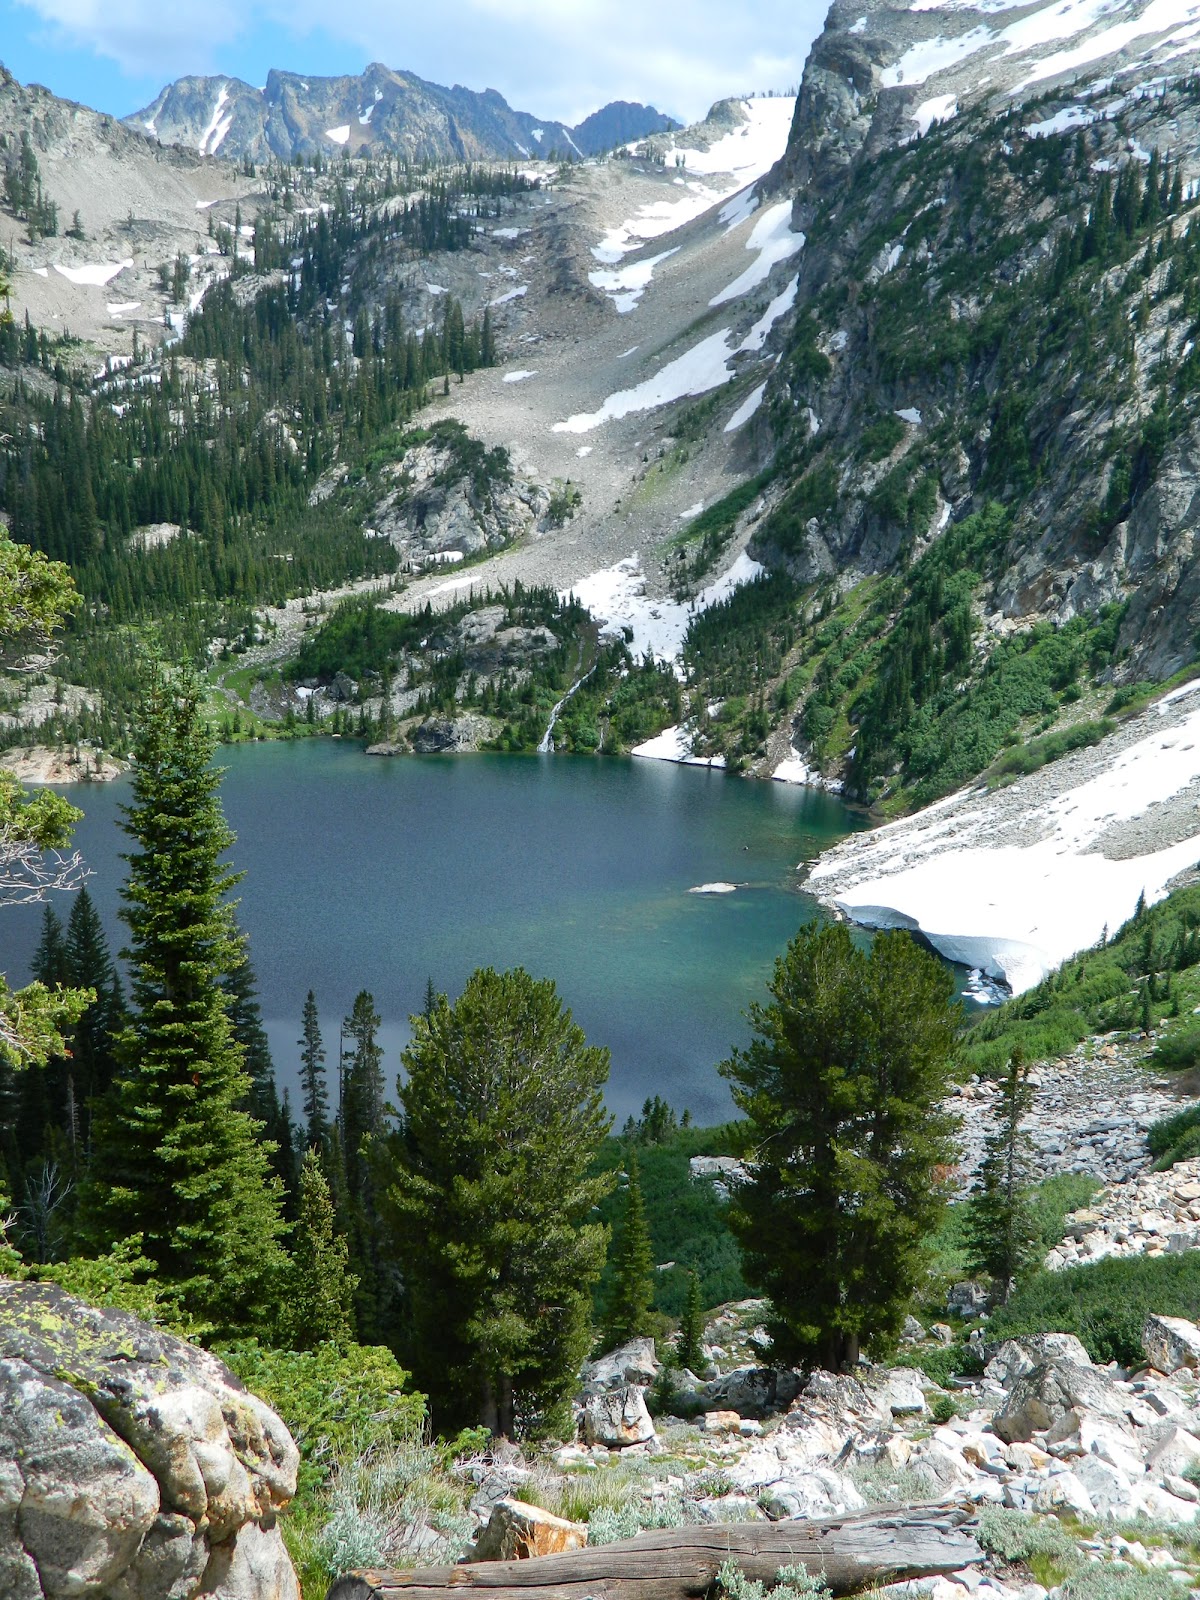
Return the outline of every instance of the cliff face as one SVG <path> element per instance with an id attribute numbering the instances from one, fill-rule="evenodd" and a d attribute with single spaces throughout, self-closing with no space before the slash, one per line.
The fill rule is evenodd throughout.
<path id="1" fill-rule="evenodd" d="M 777 503 L 756 529 L 751 551 L 836 607 L 864 579 L 891 584 L 879 593 L 872 647 L 836 693 L 820 652 L 803 693 L 786 708 L 798 741 L 866 798 L 878 794 L 886 773 L 863 769 L 881 750 L 904 769 L 905 755 L 878 738 L 871 705 L 897 698 L 892 722 L 925 714 L 907 663 L 891 683 L 896 627 L 924 633 L 941 662 L 937 693 L 962 695 L 985 680 L 1004 641 L 1031 638 L 1042 623 L 1115 639 L 1088 649 L 1095 681 L 1109 685 L 1170 676 L 1194 659 L 1200 627 L 1200 581 L 1194 561 L 1200 504 L 1200 366 L 1198 362 L 1200 115 L 1196 44 L 1182 9 L 1153 5 L 900 6 L 837 0 L 806 67 L 787 151 L 767 185 L 793 199 L 793 225 L 806 233 L 790 337 L 759 421 L 762 450 L 775 460 Z M 1003 512 L 944 557 L 946 580 L 964 573 L 963 644 L 948 643 L 940 600 L 916 607 L 918 564 L 952 532 L 993 503 Z M 812 737 L 811 701 L 824 691 L 838 734 Z"/>
<path id="2" fill-rule="evenodd" d="M 310 77 L 272 70 L 262 90 L 234 78 L 185 77 L 165 87 L 152 104 L 124 120 L 130 125 L 166 143 L 236 160 L 343 154 L 392 154 L 417 163 L 578 155 L 590 155 L 671 127 L 671 120 L 650 107 L 622 102 L 603 107 L 575 128 L 512 109 L 496 90 L 477 92 L 457 85 L 449 89 L 375 63 L 359 76 Z"/>

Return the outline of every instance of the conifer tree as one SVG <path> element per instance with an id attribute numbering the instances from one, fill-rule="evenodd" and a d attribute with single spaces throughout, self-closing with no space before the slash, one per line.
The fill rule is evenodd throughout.
<path id="1" fill-rule="evenodd" d="M 959 1018 L 947 969 L 903 933 L 882 933 L 865 953 L 842 924 L 803 927 L 774 966 L 770 1004 L 751 1006 L 754 1039 L 719 1068 L 732 1083 L 734 1102 L 748 1119 L 752 1155 L 748 1181 L 738 1186 L 730 1208 L 730 1223 L 742 1247 L 745 1278 L 772 1301 L 768 1323 L 776 1361 L 852 1370 L 864 1342 L 884 1347 L 895 1337 L 926 1266 L 926 1243 L 947 1201 L 939 1173 L 955 1161 L 954 1119 L 941 1108 L 952 1077 L 951 1057 Z"/>
<path id="2" fill-rule="evenodd" d="M 69 983 L 70 967 L 63 925 L 55 909 L 47 903 L 43 909 L 40 937 L 31 961 L 31 972 L 34 979 L 52 989 Z"/>
<path id="3" fill-rule="evenodd" d="M 66 948 L 71 983 L 78 988 L 91 990 L 95 997 L 74 1028 L 71 1040 L 73 1071 L 84 1110 L 85 1123 L 90 1122 L 90 1102 L 108 1088 L 114 1071 L 114 1037 L 121 1024 L 124 1008 L 123 991 L 104 929 L 86 885 L 77 892 L 67 925 Z"/>
<path id="4" fill-rule="evenodd" d="M 256 1120 L 271 1129 L 278 1118 L 280 1107 L 269 1043 L 262 1021 L 255 973 L 250 960 L 245 936 L 235 923 L 233 929 L 239 952 L 222 980 L 227 1011 L 235 1040 L 242 1047 L 244 1069 L 250 1082 L 246 1108 Z"/>
<path id="5" fill-rule="evenodd" d="M 678 1364 L 698 1375 L 704 1363 L 703 1344 L 704 1322 L 698 1273 L 693 1269 L 689 1274 L 687 1297 L 677 1345 Z"/>
<path id="6" fill-rule="evenodd" d="M 335 1232 L 332 1196 L 315 1149 L 308 1150 L 302 1160 L 298 1185 L 298 1205 L 290 1270 L 288 1274 L 287 1319 L 291 1346 L 300 1350 L 312 1349 L 325 1342 L 344 1344 L 354 1340 L 353 1302 L 358 1280 L 350 1270 L 346 1240 Z"/>
<path id="7" fill-rule="evenodd" d="M 302 1019 L 301 1064 L 302 1107 L 305 1119 L 305 1134 L 308 1148 L 324 1153 L 329 1139 L 329 1105 L 324 1064 L 325 1054 L 320 1028 L 318 1010 L 314 992 L 310 989 L 305 1000 Z"/>
<path id="8" fill-rule="evenodd" d="M 224 981 L 243 955 L 226 896 L 238 877 L 221 863 L 233 839 L 218 798 L 221 774 L 210 766 L 215 742 L 201 720 L 199 684 L 189 676 L 172 683 L 158 667 L 148 687 L 136 742 L 132 799 L 123 826 L 133 842 L 121 915 L 130 931 L 131 1016 L 118 1041 L 119 1073 L 95 1118 L 93 1160 L 86 1200 L 86 1233 L 101 1251 L 138 1232 L 162 1279 L 178 1287 L 187 1310 L 223 1331 L 265 1326 L 283 1265 L 279 1181 L 271 1176 L 260 1127 L 243 1108 L 251 1086 L 226 1008 Z"/>
<path id="9" fill-rule="evenodd" d="M 969 1215 L 968 1245 L 972 1269 L 991 1276 L 1001 1303 L 1006 1302 L 1018 1275 L 1032 1263 L 1036 1253 L 1038 1233 L 1030 1196 L 1031 1150 L 1029 1137 L 1022 1125 L 1033 1104 L 1033 1089 L 1021 1050 L 1013 1050 L 1002 1081 L 996 1127 L 986 1140 L 984 1158 L 972 1194 Z"/>
<path id="10" fill-rule="evenodd" d="M 348 1185 L 352 1194 L 361 1199 L 370 1180 L 368 1168 L 363 1158 L 363 1142 L 383 1132 L 385 1089 L 382 1062 L 383 1053 L 377 1038 L 382 1019 L 376 1010 L 373 994 L 364 990 L 356 996 L 350 1016 L 344 1022 L 343 1033 L 353 1042 L 344 1066 L 343 1102 L 340 1113 Z"/>
<path id="11" fill-rule="evenodd" d="M 611 1177 L 593 1172 L 594 1157 L 609 1126 L 601 1098 L 609 1067 L 608 1051 L 589 1046 L 550 981 L 536 981 L 522 969 L 499 974 L 489 969 L 474 973 L 454 1006 L 438 995 L 432 1017 L 416 1016 L 398 1090 L 402 1111 L 400 1127 L 386 1136 L 379 1161 L 389 1242 L 403 1272 L 408 1295 L 405 1337 L 419 1385 L 431 1395 L 438 1427 L 474 1420 L 501 1434 L 536 1433 L 560 1425 L 590 1343 L 590 1295 L 604 1258 L 605 1229 L 591 1218 L 594 1207 L 611 1186 Z"/>
<path id="12" fill-rule="evenodd" d="M 612 1271 L 603 1324 L 603 1335 L 607 1347 L 616 1347 L 633 1338 L 649 1335 L 653 1329 L 654 1264 L 650 1234 L 646 1220 L 636 1152 L 630 1150 L 624 1211 L 611 1254 Z"/>

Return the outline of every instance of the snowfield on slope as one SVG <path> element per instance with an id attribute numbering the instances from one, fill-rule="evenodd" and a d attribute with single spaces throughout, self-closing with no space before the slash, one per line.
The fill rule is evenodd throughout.
<path id="1" fill-rule="evenodd" d="M 730 228 L 750 214 L 756 202 L 743 191 L 767 173 L 785 152 L 795 106 L 794 96 L 739 102 L 747 120 L 703 151 L 678 144 L 667 151 L 666 166 L 680 168 L 677 180 L 684 192 L 677 200 L 652 202 L 640 207 L 635 215 L 610 230 L 591 252 L 601 264 L 611 266 L 646 242 L 671 232 L 700 216 L 716 204 L 741 196 L 721 217 Z M 692 176 L 728 179 L 715 186 L 694 181 Z"/>
<path id="2" fill-rule="evenodd" d="M 617 638 L 627 629 L 632 635 L 629 648 L 635 658 L 647 656 L 668 664 L 678 662 L 691 618 L 729 596 L 737 588 L 759 576 L 765 569 L 743 551 L 721 577 L 688 603 L 648 597 L 642 567 L 637 553 L 572 585 L 561 597 L 565 601 L 572 593 L 602 625 L 601 635 Z"/>
<path id="3" fill-rule="evenodd" d="M 1200 864 L 1200 713 L 1200 680 L 1162 700 L 1096 747 L 1064 758 L 998 792 L 978 785 L 942 800 L 921 813 L 844 842 L 821 859 L 808 878 L 813 892 L 865 927 L 918 929 L 946 958 L 981 970 L 1019 993 L 1035 985 L 1065 959 L 1116 931 L 1134 912 L 1140 895 L 1150 904 L 1164 897 L 1173 881 Z"/>

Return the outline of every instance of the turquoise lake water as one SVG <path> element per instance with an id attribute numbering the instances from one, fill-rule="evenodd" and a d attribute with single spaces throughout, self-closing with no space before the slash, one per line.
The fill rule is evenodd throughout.
<path id="1" fill-rule="evenodd" d="M 731 1103 L 714 1066 L 749 1034 L 742 1012 L 763 994 L 773 960 L 801 924 L 820 913 L 798 888 L 795 868 L 862 823 L 836 799 L 821 792 L 662 763 L 557 757 L 368 758 L 353 743 L 306 739 L 222 750 L 224 805 L 238 839 L 230 858 L 242 872 L 241 906 L 280 1082 L 295 1087 L 300 1010 L 310 986 L 318 997 L 329 1065 L 336 1069 L 339 1024 L 360 988 L 372 990 L 383 1018 L 389 1085 L 393 1082 L 409 1014 L 421 1007 L 428 977 L 453 996 L 474 967 L 523 965 L 535 975 L 553 977 L 589 1039 L 612 1050 L 609 1106 L 620 1119 L 656 1092 L 703 1123 L 722 1119 Z M 116 915 L 126 839 L 117 826 L 128 783 L 69 790 L 87 814 L 76 836 L 94 874 L 89 884 L 116 949 L 124 933 Z M 38 934 L 41 908 L 7 908 L 0 917 L 0 968 L 23 981 Z M 711 881 L 736 882 L 735 893 L 703 896 L 688 890 Z"/>

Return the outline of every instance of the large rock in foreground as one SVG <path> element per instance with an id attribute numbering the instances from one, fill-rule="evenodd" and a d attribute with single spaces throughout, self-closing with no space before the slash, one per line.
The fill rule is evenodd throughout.
<path id="1" fill-rule="evenodd" d="M 299 1588 L 275 1519 L 295 1493 L 298 1452 L 283 1422 L 216 1358 L 123 1312 L 90 1308 L 54 1286 L 0 1281 L 0 1595 L 9 1600 L 297 1600 Z"/>

